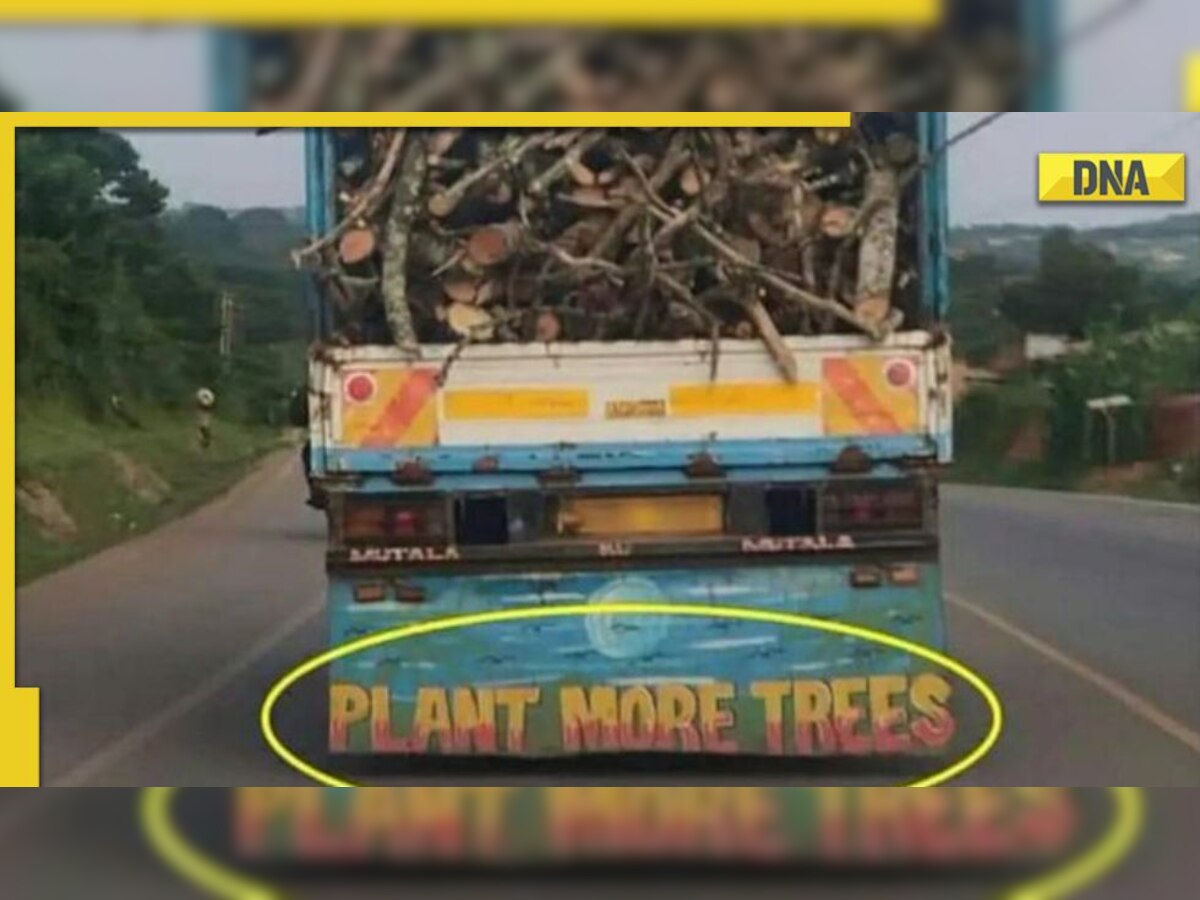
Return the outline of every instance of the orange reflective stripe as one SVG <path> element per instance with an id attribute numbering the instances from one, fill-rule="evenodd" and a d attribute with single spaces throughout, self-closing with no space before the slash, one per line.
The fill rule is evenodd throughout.
<path id="1" fill-rule="evenodd" d="M 826 358 L 823 363 L 825 381 L 850 414 L 863 428 L 866 434 L 897 434 L 902 432 L 902 428 L 889 410 L 872 391 L 871 387 L 848 358 Z"/>
<path id="2" fill-rule="evenodd" d="M 409 429 L 426 409 L 436 394 L 436 372 L 426 369 L 416 369 L 408 371 L 403 382 L 383 411 L 367 432 L 361 446 L 370 447 L 392 446 L 399 443 Z"/>

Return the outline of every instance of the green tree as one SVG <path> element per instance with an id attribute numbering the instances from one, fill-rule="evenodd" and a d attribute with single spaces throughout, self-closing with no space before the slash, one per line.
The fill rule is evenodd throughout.
<path id="1" fill-rule="evenodd" d="M 219 389 L 223 411 L 245 410 L 247 416 L 262 419 L 275 396 L 285 396 L 302 374 L 304 323 L 299 277 L 292 269 L 285 250 L 300 238 L 284 216 L 265 211 L 233 216 L 213 207 L 192 207 L 180 213 L 166 211 L 167 189 L 144 168 L 133 146 L 119 134 L 91 129 L 20 130 L 17 139 L 17 390 L 60 393 L 98 416 L 109 409 L 110 396 L 160 405 L 186 405 L 200 383 Z M 217 299 L 227 289 L 238 299 L 238 338 L 233 359 L 219 358 Z"/>
<path id="2" fill-rule="evenodd" d="M 17 327 L 18 389 L 52 387 L 99 413 L 112 393 L 163 400 L 180 394 L 185 380 L 181 358 L 171 351 L 165 320 L 157 320 L 148 313 L 146 298 L 155 295 L 153 285 L 168 254 L 158 225 L 168 191 L 144 169 L 131 145 L 116 133 L 88 129 L 50 129 L 18 132 L 16 201 L 17 227 Z"/>
<path id="3" fill-rule="evenodd" d="M 1133 328 L 1147 321 L 1147 310 L 1140 304 L 1141 274 L 1137 267 L 1120 264 L 1107 250 L 1079 239 L 1078 235 L 1069 228 L 1056 228 L 1046 234 L 1041 242 L 1038 273 L 1032 278 L 1022 280 L 1005 287 L 999 307 L 1006 319 L 1023 332 L 1061 334 L 1081 339 L 1093 323 L 1111 321 L 1124 328 Z"/>
<path id="4" fill-rule="evenodd" d="M 1009 342 L 1019 337 L 1018 329 L 1002 315 L 999 307 L 1006 276 L 1005 268 L 995 256 L 984 254 L 970 254 L 952 261 L 950 275 L 953 297 L 950 307 L 950 321 L 957 355 L 976 365 L 983 365 Z"/>

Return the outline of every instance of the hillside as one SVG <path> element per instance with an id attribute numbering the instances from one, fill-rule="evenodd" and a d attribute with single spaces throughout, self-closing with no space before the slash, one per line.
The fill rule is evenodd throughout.
<path id="1" fill-rule="evenodd" d="M 1118 262 L 1134 265 L 1147 273 L 1181 281 L 1200 279 L 1200 214 L 1177 214 L 1153 221 L 1114 227 L 1080 230 L 1079 237 L 1112 253 Z M 1003 224 L 954 228 L 951 233 L 951 253 L 957 260 L 972 255 L 992 255 L 1009 271 L 1016 269 L 1019 274 L 1034 270 L 1037 266 L 1040 243 L 1050 227 Z"/>
<path id="2" fill-rule="evenodd" d="M 233 212 L 202 205 L 189 205 L 179 209 L 169 210 L 163 217 L 164 232 L 169 244 L 187 258 L 210 272 L 219 286 L 232 294 L 235 304 L 235 342 L 243 344 L 268 343 L 279 340 L 302 340 L 307 333 L 307 316 L 303 301 L 303 277 L 291 264 L 289 254 L 303 240 L 303 230 L 283 209 L 254 208 Z"/>
<path id="3" fill-rule="evenodd" d="M 167 208 L 168 192 L 121 135 L 92 129 L 21 129 L 17 137 L 16 225 L 17 577 L 23 582 L 172 518 L 231 486 L 263 453 L 280 445 L 288 398 L 304 378 L 307 321 L 300 280 L 286 252 L 301 239 L 301 231 L 283 210 L 250 209 L 231 214 L 211 207 Z M 216 408 L 202 435 L 194 400 L 201 385 L 216 395 Z"/>

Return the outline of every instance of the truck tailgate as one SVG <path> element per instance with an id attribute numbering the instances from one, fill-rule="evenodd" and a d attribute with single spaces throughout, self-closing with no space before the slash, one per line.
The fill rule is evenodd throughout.
<path id="1" fill-rule="evenodd" d="M 850 443 L 865 447 L 876 459 L 918 455 L 948 462 L 950 426 L 949 347 L 924 332 L 907 332 L 880 343 L 853 336 L 801 337 L 786 339 L 797 360 L 798 383 L 785 383 L 759 342 L 723 340 L 715 362 L 712 343 L 702 341 L 552 345 L 480 345 L 457 353 L 450 347 L 426 348 L 420 360 L 408 361 L 393 347 L 324 348 L 312 361 L 312 435 L 315 469 L 329 473 L 390 472 L 406 461 L 418 460 L 433 471 L 536 470 L 553 462 L 582 468 L 650 468 L 674 466 L 702 451 L 735 466 L 828 462 Z"/>

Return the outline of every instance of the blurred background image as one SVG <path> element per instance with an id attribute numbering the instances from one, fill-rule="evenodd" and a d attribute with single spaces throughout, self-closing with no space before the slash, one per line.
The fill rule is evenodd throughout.
<path id="1" fill-rule="evenodd" d="M 169 802 L 169 830 L 188 852 L 239 876 L 242 884 L 296 898 L 393 897 L 399 889 L 429 897 L 604 897 L 704 898 L 737 895 L 750 897 L 951 898 L 992 897 L 1079 859 L 1112 825 L 1113 806 L 1105 789 L 997 788 L 927 790 L 763 788 L 424 788 L 409 789 L 204 789 L 181 791 Z M 178 898 L 233 895 L 197 888 L 163 859 L 157 837 L 148 834 L 143 793 L 124 789 L 46 790 L 35 804 L 0 803 L 0 890 L 10 897 Z M 1195 877 L 1193 791 L 1148 791 L 1146 829 L 1120 863 L 1076 896 L 1093 899 L 1184 896 Z"/>
<path id="2" fill-rule="evenodd" d="M 953 0 L 948 21 L 938 28 L 868 29 L 795 28 L 706 31 L 672 30 L 636 31 L 539 29 L 438 31 L 403 28 L 307 31 L 260 31 L 241 36 L 228 35 L 228 65 L 241 74 L 226 104 L 257 109 L 416 110 L 687 110 L 691 111 L 997 109 L 1023 105 L 1037 76 L 1038 56 L 1046 56 L 1051 29 L 1050 4 L 1034 16 L 1023 16 L 1018 4 L 988 0 Z"/>
<path id="3" fill-rule="evenodd" d="M 1185 0 L 946 0 L 946 18 L 937 28 L 821 27 L 625 30 L 586 28 L 293 28 L 242 30 L 194 28 L 8 28 L 0 31 L 0 83 L 10 103 L 27 109 L 496 110 L 820 110 L 1179 109 L 1185 58 L 1200 46 L 1200 10 Z"/>

